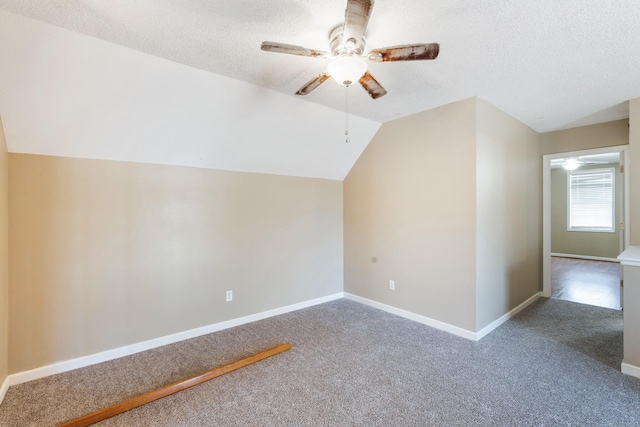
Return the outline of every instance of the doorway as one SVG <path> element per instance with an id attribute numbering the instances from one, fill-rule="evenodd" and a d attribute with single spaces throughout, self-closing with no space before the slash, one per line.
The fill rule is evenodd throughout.
<path id="1" fill-rule="evenodd" d="M 596 165 L 611 163 L 613 156 L 617 159 L 620 166 L 619 191 L 620 199 L 615 208 L 617 212 L 614 227 L 620 227 L 618 250 L 618 254 L 628 246 L 629 238 L 629 227 L 624 227 L 625 219 L 629 217 L 628 199 L 628 165 L 629 161 L 628 150 L 628 145 L 553 154 L 543 156 L 543 297 L 553 297 L 552 278 L 552 271 L 568 280 L 566 289 L 560 289 L 564 294 L 564 299 L 571 299 L 571 294 L 577 298 L 575 302 L 589 303 L 588 292 L 585 287 L 578 288 L 582 278 L 589 277 L 594 278 L 598 274 L 585 276 L 584 269 L 590 267 L 589 263 L 606 262 L 598 266 L 594 263 L 593 267 L 608 274 L 610 279 L 613 257 L 583 256 L 576 257 L 574 254 L 561 252 L 552 251 L 552 221 L 552 195 L 552 169 L 563 166 L 570 159 L 579 162 L 582 169 L 602 170 Z M 569 218 L 563 225 L 566 231 L 571 232 L 580 230 L 570 229 Z M 579 235 L 583 239 L 592 233 L 573 233 L 573 237 Z M 614 268 L 618 271 L 621 278 L 621 267 L 616 263 Z M 622 292 L 618 290 L 620 297 L 620 308 L 623 304 Z M 567 188 L 572 188 L 570 182 L 566 181 Z M 566 252 L 575 252 L 567 248 Z M 556 171 L 554 178 L 558 180 Z M 575 176 L 581 177 L 576 171 Z M 580 259 L 586 260 L 580 264 Z M 565 193 L 565 200 L 569 199 Z M 610 253 L 615 254 L 615 249 Z M 598 248 L 602 245 L 596 244 Z"/>
<path id="2" fill-rule="evenodd" d="M 620 289 L 620 267 L 618 262 L 592 260 L 579 258 L 555 256 L 552 253 L 551 262 L 551 298 L 559 299 L 589 305 L 620 310 L 621 306 Z"/>

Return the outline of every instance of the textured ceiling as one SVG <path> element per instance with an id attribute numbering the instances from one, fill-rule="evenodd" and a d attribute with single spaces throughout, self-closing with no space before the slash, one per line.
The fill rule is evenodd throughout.
<path id="1" fill-rule="evenodd" d="M 640 97 L 640 24 L 640 0 L 603 1 L 599 0 L 446 0 L 377 0 L 367 30 L 367 49 L 417 42 L 438 42 L 441 46 L 439 58 L 434 61 L 370 64 L 369 70 L 388 91 L 388 95 L 374 101 L 359 86 L 349 89 L 349 112 L 376 122 L 383 122 L 476 95 L 540 132 L 625 118 L 628 113 L 626 100 Z M 342 23 L 346 0 L 251 0 L 54 0 L 0 0 L 0 8 L 163 58 L 281 92 L 291 96 L 300 86 L 325 69 L 328 60 L 261 52 L 260 44 L 264 39 L 328 51 L 328 34 L 331 28 Z M 321 86 L 305 99 L 341 111 L 345 104 L 344 89 L 332 81 Z"/>

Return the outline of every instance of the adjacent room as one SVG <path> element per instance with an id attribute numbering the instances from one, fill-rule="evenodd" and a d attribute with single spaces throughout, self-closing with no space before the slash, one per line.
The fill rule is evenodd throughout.
<path id="1" fill-rule="evenodd" d="M 260 1 L 0 0 L 0 426 L 146 426 L 638 425 L 640 411 L 640 261 L 633 252 L 640 241 L 640 158 L 639 3 L 632 1 L 438 1 L 398 0 Z M 612 209 L 585 226 L 571 211 L 593 214 L 597 206 L 570 194 L 595 188 Z M 611 285 L 582 286 L 595 272 L 575 273 L 569 262 L 604 262 Z"/>
<path id="2" fill-rule="evenodd" d="M 617 257 L 624 249 L 624 196 L 622 175 L 624 167 L 620 168 L 620 152 L 605 153 L 555 159 L 551 163 L 551 273 L 552 297 L 575 302 L 617 309 L 622 309 L 621 270 Z"/>

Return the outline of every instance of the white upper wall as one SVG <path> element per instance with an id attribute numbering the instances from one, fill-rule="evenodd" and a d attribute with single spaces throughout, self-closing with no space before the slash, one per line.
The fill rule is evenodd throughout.
<path id="1" fill-rule="evenodd" d="M 200 70 L 7 12 L 0 11 L 0 113 L 3 118 L 8 149 L 12 152 L 176 165 L 216 169 L 342 180 L 380 127 L 380 123 L 354 116 L 349 117 L 350 143 L 345 143 L 345 113 L 236 80 Z"/>

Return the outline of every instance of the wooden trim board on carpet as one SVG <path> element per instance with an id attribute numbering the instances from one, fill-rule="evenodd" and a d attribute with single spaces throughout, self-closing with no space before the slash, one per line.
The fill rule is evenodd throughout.
<path id="1" fill-rule="evenodd" d="M 243 358 L 228 364 L 211 369 L 199 375 L 180 381 L 171 384 L 128 399 L 107 407 L 68 421 L 58 426 L 61 427 L 85 427 L 115 416 L 187 389 L 223 375 L 286 351 L 291 348 L 291 343 L 285 343 Z"/>

